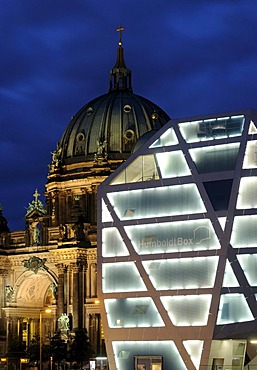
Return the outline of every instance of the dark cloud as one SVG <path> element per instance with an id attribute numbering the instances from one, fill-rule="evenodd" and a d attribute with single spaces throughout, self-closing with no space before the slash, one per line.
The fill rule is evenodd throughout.
<path id="1" fill-rule="evenodd" d="M 256 70 L 257 56 L 256 42 L 257 26 L 257 5 L 255 1 L 214 0 L 210 1 L 173 0 L 109 1 L 61 0 L 37 2 L 30 0 L 1 0 L 0 21 L 1 74 L 0 87 L 1 126 L 0 145 L 1 168 L 0 199 L 11 229 L 24 228 L 25 208 L 32 199 L 35 188 L 43 193 L 51 155 L 70 119 L 82 106 L 95 97 L 108 91 L 109 73 L 115 62 L 118 37 L 114 29 L 121 23 L 126 27 L 123 37 L 126 63 L 133 72 L 133 91 L 157 103 L 173 117 L 181 117 L 214 112 L 256 108 L 257 84 Z"/>

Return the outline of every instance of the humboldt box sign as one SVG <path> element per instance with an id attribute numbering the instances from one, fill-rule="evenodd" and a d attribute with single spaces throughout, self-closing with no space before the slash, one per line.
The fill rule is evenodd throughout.
<path id="1" fill-rule="evenodd" d="M 184 237 L 181 235 L 167 236 L 168 232 L 165 232 L 165 238 L 161 237 L 161 233 L 158 233 L 158 235 L 152 235 L 154 234 L 144 236 L 139 242 L 138 246 L 140 250 L 145 249 L 161 249 L 166 250 L 167 248 L 182 247 L 192 246 L 203 245 L 210 242 L 211 236 L 211 231 L 209 227 L 205 226 L 198 226 L 197 228 L 193 229 L 191 235 Z"/>

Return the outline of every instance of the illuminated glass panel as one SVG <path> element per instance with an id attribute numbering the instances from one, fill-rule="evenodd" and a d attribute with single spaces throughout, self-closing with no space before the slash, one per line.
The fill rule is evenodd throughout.
<path id="1" fill-rule="evenodd" d="M 248 321 L 255 320 L 249 308 L 244 295 L 236 293 L 237 294 L 227 294 L 221 295 L 220 299 L 220 303 L 217 321 L 217 325 L 220 325 L 232 323 Z"/>
<path id="2" fill-rule="evenodd" d="M 150 224 L 137 225 L 131 226 L 125 226 L 125 230 L 130 238 L 134 248 L 139 255 L 162 253 L 168 253 L 180 251 L 207 250 L 216 249 L 220 249 L 220 245 L 211 223 L 209 219 L 202 219 L 200 220 L 196 220 Z"/>
<path id="3" fill-rule="evenodd" d="M 256 168 L 257 166 L 257 141 L 255 140 L 251 141 L 249 141 L 247 142 L 245 154 L 243 164 L 243 169 L 254 168 Z"/>
<path id="4" fill-rule="evenodd" d="M 244 254 L 242 255 L 237 255 L 237 258 L 240 264 L 249 283 L 249 285 L 256 286 L 257 286 L 257 273 L 256 275 L 257 267 L 257 255 L 255 254 Z"/>
<path id="5" fill-rule="evenodd" d="M 243 177 L 242 179 L 241 177 L 236 209 L 248 209 L 257 208 L 257 199 L 256 195 L 257 183 L 257 177 L 253 176 L 254 177 Z"/>
<path id="6" fill-rule="evenodd" d="M 154 155 L 144 155 L 138 157 L 132 162 L 109 183 L 112 185 L 124 183 L 140 182 L 159 179 L 155 161 Z"/>
<path id="7" fill-rule="evenodd" d="M 221 117 L 214 119 L 210 119 L 204 120 L 199 123 L 198 136 L 201 137 L 213 138 L 230 137 L 241 135 L 243 127 L 244 121 L 244 116 L 239 116 L 225 117 Z"/>
<path id="8" fill-rule="evenodd" d="M 152 283 L 157 290 L 184 289 L 210 288 L 214 286 L 215 279 L 218 261 L 217 255 L 212 257 L 203 257 L 185 258 L 165 260 L 166 259 L 144 261 L 143 265 Z"/>
<path id="9" fill-rule="evenodd" d="M 256 231 L 257 219 L 257 215 L 246 215 L 244 216 L 235 216 L 234 220 L 231 238 L 231 243 L 234 248 L 257 247 Z"/>
<path id="10" fill-rule="evenodd" d="M 104 263 L 102 266 L 102 288 L 103 292 L 107 293 L 114 292 L 119 292 L 142 291 L 146 291 L 146 287 L 134 263 L 135 262 L 121 262 L 119 263 L 107 263 L 109 264 Z"/>
<path id="11" fill-rule="evenodd" d="M 216 139 L 228 137 L 232 137 L 241 135 L 243 129 L 244 121 L 244 116 L 240 115 L 241 116 L 222 117 L 188 122 L 180 123 L 179 126 L 183 136 L 187 142 L 199 142 L 197 141 Z"/>
<path id="12" fill-rule="evenodd" d="M 160 340 L 152 341 L 131 341 L 128 340 L 124 341 L 113 341 L 112 343 L 115 361 L 116 361 L 116 368 L 124 370 L 131 370 L 134 366 L 134 357 L 139 355 L 142 356 L 156 356 L 156 352 L 161 353 L 163 360 L 163 364 L 165 364 L 165 369 L 163 366 L 162 370 L 166 369 L 187 370 L 187 368 L 184 363 L 178 351 L 176 346 L 173 341 L 164 341 Z"/>
<path id="13" fill-rule="evenodd" d="M 179 127 L 183 137 L 188 143 L 192 142 L 196 142 L 201 141 L 201 138 L 198 137 L 197 134 L 199 123 L 203 121 L 192 121 L 190 122 L 179 123 Z"/>
<path id="14" fill-rule="evenodd" d="M 254 125 L 253 121 L 251 121 L 250 124 L 248 133 L 250 134 L 254 134 L 257 133 L 257 130 L 255 124 Z"/>
<path id="15" fill-rule="evenodd" d="M 227 218 L 225 217 L 219 217 L 218 219 L 222 229 L 225 230 L 226 222 Z"/>
<path id="16" fill-rule="evenodd" d="M 186 185 L 181 185 L 162 187 L 150 188 L 144 189 L 109 193 L 108 197 L 111 203 L 115 208 L 116 213 L 121 220 L 125 220 L 139 218 L 145 218 L 186 214 L 200 213 L 207 212 L 195 184 L 184 184 Z"/>
<path id="17" fill-rule="evenodd" d="M 235 168 L 240 143 L 230 143 L 232 144 L 217 145 L 191 149 L 189 151 L 196 166 L 198 171 L 200 174 L 234 170 Z"/>
<path id="18" fill-rule="evenodd" d="M 107 207 L 104 201 L 102 199 L 102 222 L 109 222 L 113 221 L 113 220 L 109 211 L 107 208 Z"/>
<path id="19" fill-rule="evenodd" d="M 153 144 L 148 147 L 150 148 L 161 147 L 165 146 L 169 146 L 178 144 L 178 141 L 175 133 L 173 129 L 174 128 L 170 128 L 159 137 Z"/>
<path id="20" fill-rule="evenodd" d="M 210 305 L 212 296 L 209 294 L 204 294 L 202 295 L 187 295 L 165 296 L 160 297 L 161 300 L 164 306 L 167 311 L 170 318 L 175 326 L 203 326 L 207 325 L 209 314 Z"/>
<path id="21" fill-rule="evenodd" d="M 102 253 L 103 257 L 104 257 L 125 256 L 130 254 L 129 253 L 124 242 L 123 241 L 119 232 L 115 227 L 112 227 L 108 228 L 104 228 L 102 232 L 103 237 L 102 246 Z"/>
<path id="22" fill-rule="evenodd" d="M 157 162 L 160 169 L 161 174 L 162 178 L 167 178 L 181 176 L 186 176 L 191 174 L 190 170 L 187 164 L 184 156 L 182 151 L 173 151 L 175 152 L 171 152 L 157 153 L 156 156 Z"/>
<path id="23" fill-rule="evenodd" d="M 152 299 L 148 297 L 141 297 L 137 298 L 108 299 L 104 300 L 109 327 L 115 328 L 128 327 L 160 327 L 164 326 L 164 323 L 160 316 Z"/>
<path id="24" fill-rule="evenodd" d="M 239 285 L 239 284 L 231 266 L 228 260 L 227 259 L 226 264 L 224 276 L 223 283 L 223 287 L 238 287 Z"/>
<path id="25" fill-rule="evenodd" d="M 112 181 L 110 181 L 110 185 L 113 185 L 126 183 L 126 168 L 123 170 L 118 172 L 117 177 L 116 175 Z"/>
<path id="26" fill-rule="evenodd" d="M 203 345 L 203 341 L 199 340 L 187 340 L 182 342 L 185 348 L 190 356 L 191 359 L 197 370 L 199 368 L 200 364 L 201 357 L 202 353 Z"/>

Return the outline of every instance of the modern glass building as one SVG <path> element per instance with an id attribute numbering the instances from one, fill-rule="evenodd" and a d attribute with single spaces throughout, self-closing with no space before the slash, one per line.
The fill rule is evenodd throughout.
<path id="1" fill-rule="evenodd" d="M 98 287 L 109 365 L 111 370 L 148 370 L 243 369 L 245 364 L 254 364 L 257 346 L 253 344 L 257 336 L 257 138 L 257 111 L 247 111 L 171 120 L 144 144 L 98 188 Z"/>

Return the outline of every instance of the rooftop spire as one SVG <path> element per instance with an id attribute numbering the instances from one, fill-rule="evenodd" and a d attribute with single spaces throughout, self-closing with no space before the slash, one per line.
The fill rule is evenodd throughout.
<path id="1" fill-rule="evenodd" d="M 116 31 L 119 32 L 120 38 L 119 42 L 119 46 L 122 46 L 122 31 L 124 31 L 124 27 L 120 25 L 117 29 Z"/>
<path id="2" fill-rule="evenodd" d="M 119 39 L 118 45 L 119 45 L 117 52 L 117 58 L 115 66 L 113 68 L 110 73 L 110 90 L 128 90 L 132 91 L 131 82 L 131 71 L 127 68 L 125 63 L 124 58 L 122 43 L 122 31 L 124 31 L 124 27 L 120 25 L 116 30 L 119 34 L 120 38 Z"/>

